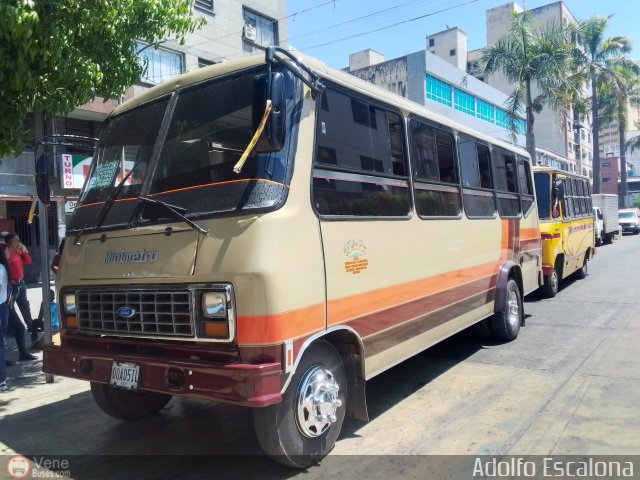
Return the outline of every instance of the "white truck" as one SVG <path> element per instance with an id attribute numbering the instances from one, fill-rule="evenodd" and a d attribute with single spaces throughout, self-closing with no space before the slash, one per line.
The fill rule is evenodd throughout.
<path id="1" fill-rule="evenodd" d="M 615 235 L 620 233 L 618 213 L 618 196 L 613 194 L 592 194 L 592 200 L 595 217 L 595 237 L 597 245 L 610 244 L 613 242 Z"/>

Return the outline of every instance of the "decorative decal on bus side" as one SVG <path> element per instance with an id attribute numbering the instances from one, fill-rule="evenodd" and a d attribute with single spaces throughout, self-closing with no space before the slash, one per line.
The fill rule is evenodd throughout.
<path id="1" fill-rule="evenodd" d="M 354 275 L 359 273 L 368 267 L 368 259 L 363 258 L 367 252 L 367 248 L 362 240 L 349 240 L 344 245 L 343 250 L 348 259 L 345 263 L 345 271 Z"/>

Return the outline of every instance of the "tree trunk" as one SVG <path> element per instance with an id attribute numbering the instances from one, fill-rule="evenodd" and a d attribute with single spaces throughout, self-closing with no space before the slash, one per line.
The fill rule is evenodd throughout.
<path id="1" fill-rule="evenodd" d="M 627 180 L 626 151 L 626 141 L 625 136 L 626 124 L 625 111 L 626 105 L 620 105 L 619 108 L 622 108 L 618 121 L 619 139 L 620 178 L 619 205 L 620 208 L 627 208 L 628 189 Z"/>
<path id="2" fill-rule="evenodd" d="M 593 193 L 597 194 L 601 193 L 601 171 L 599 147 L 599 125 L 598 110 L 597 87 L 597 82 L 596 78 L 591 78 L 592 95 L 591 99 L 592 121 L 593 151 Z"/>
<path id="3" fill-rule="evenodd" d="M 536 154 L 535 149 L 534 118 L 532 104 L 531 89 L 530 82 L 526 82 L 526 93 L 527 97 L 526 108 L 526 149 L 531 157 L 532 165 L 537 165 Z"/>

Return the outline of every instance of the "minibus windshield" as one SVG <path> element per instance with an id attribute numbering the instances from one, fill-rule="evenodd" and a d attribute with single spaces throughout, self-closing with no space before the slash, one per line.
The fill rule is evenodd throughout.
<path id="1" fill-rule="evenodd" d="M 285 201 L 291 164 L 288 153 L 290 149 L 294 115 L 295 77 L 285 71 L 287 95 L 287 133 L 284 147 L 277 152 L 251 154 L 239 175 L 233 172 L 233 168 L 252 138 L 257 118 L 263 114 L 265 68 L 230 75 L 180 91 L 176 101 L 166 97 L 112 118 L 106 127 L 89 173 L 89 178 L 81 195 L 69 230 L 121 227 L 133 223 L 157 223 L 175 219 L 166 208 L 159 208 L 157 202 L 140 202 L 139 195 L 179 207 L 188 218 L 250 210 L 275 209 Z"/>

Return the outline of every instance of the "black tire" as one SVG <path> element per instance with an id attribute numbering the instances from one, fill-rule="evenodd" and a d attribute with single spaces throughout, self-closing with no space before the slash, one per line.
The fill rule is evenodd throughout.
<path id="1" fill-rule="evenodd" d="M 277 462 L 287 466 L 298 468 L 307 468 L 315 464 L 327 455 L 333 448 L 341 430 L 345 415 L 347 398 L 347 379 L 345 367 L 340 356 L 333 346 L 323 341 L 317 341 L 306 350 L 280 403 L 266 407 L 254 409 L 254 425 L 257 438 L 264 452 Z M 342 404 L 334 410 L 335 421 L 323 426 L 320 431 L 309 423 L 311 411 L 300 403 L 308 405 L 304 400 L 305 396 L 301 394 L 303 389 L 309 395 L 319 383 L 314 383 L 314 378 L 334 381 L 338 388 L 335 397 Z M 321 408 L 331 408 L 330 403 L 323 403 Z"/>
<path id="2" fill-rule="evenodd" d="M 91 392 L 96 403 L 103 412 L 117 419 L 124 420 L 137 420 L 152 415 L 156 413 L 166 406 L 173 396 L 169 395 L 143 391 L 135 392 L 119 389 L 103 383 L 91 382 Z"/>
<path id="3" fill-rule="evenodd" d="M 491 330 L 494 337 L 500 340 L 509 341 L 515 340 L 519 333 L 524 313 L 521 293 L 515 280 L 509 278 L 506 288 L 504 304 L 501 311 L 494 314 L 490 319 Z"/>
<path id="4" fill-rule="evenodd" d="M 609 233 L 602 236 L 604 240 L 603 243 L 608 245 L 613 243 L 614 239 L 614 235 L 613 233 Z"/>
<path id="5" fill-rule="evenodd" d="M 633 234 L 636 235 L 640 234 L 640 229 L 635 229 L 637 230 L 634 230 Z"/>
<path id="6" fill-rule="evenodd" d="M 585 279 L 588 274 L 588 260 L 589 259 L 585 258 L 583 265 L 580 269 L 576 271 L 575 275 L 577 279 Z"/>
<path id="7" fill-rule="evenodd" d="M 556 296 L 558 292 L 560 278 L 556 267 L 554 267 L 551 276 L 544 276 L 544 283 L 542 287 L 542 291 L 545 297 L 552 298 Z"/>

